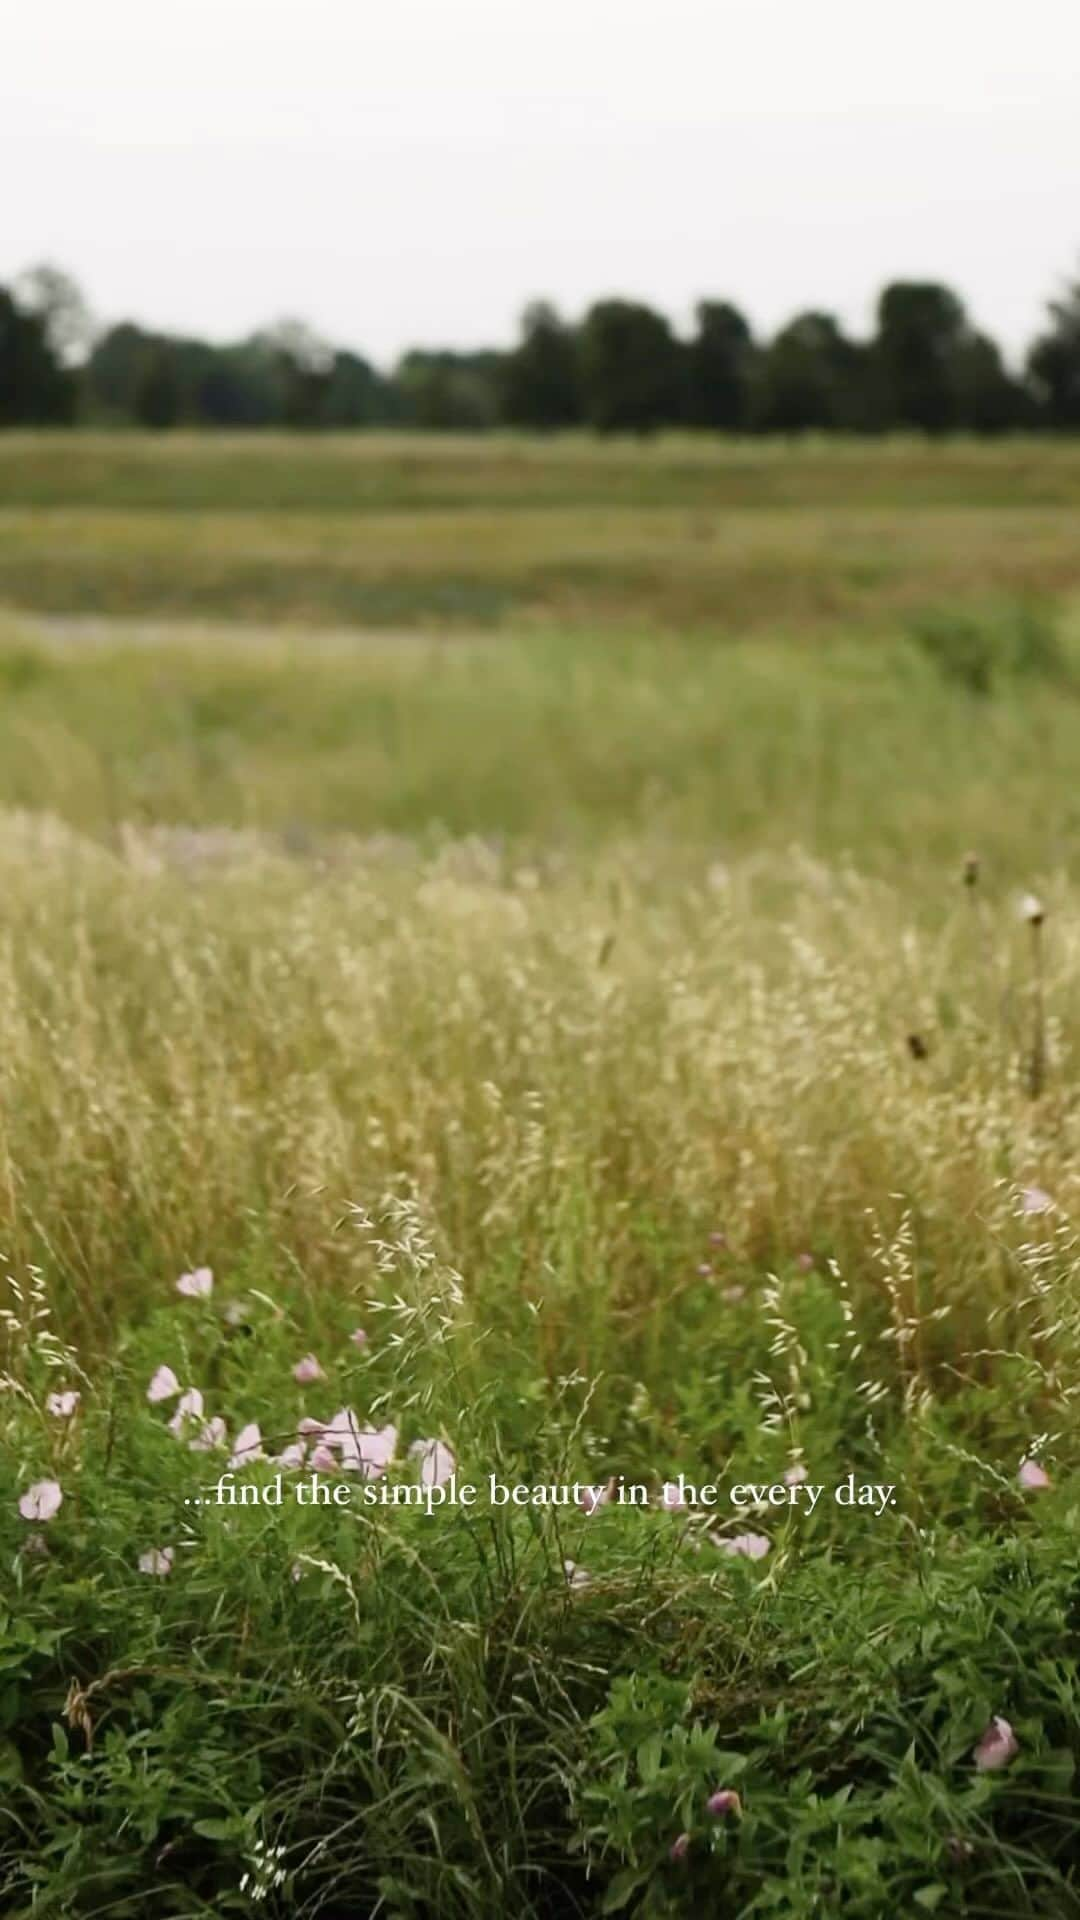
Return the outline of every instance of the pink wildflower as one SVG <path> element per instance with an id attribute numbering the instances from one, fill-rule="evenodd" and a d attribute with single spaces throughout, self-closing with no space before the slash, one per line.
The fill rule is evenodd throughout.
<path id="1" fill-rule="evenodd" d="M 1040 1215 L 1053 1209 L 1054 1203 L 1052 1196 L 1038 1185 L 1028 1185 L 1021 1190 L 1021 1212 L 1026 1215 Z"/>
<path id="2" fill-rule="evenodd" d="M 442 1487 L 455 1471 L 456 1461 L 453 1451 L 444 1443 L 436 1439 L 416 1440 L 409 1448 L 409 1456 L 420 1461 L 420 1478 L 422 1485 L 429 1487 Z"/>
<path id="3" fill-rule="evenodd" d="M 32 1484 L 19 1500 L 19 1513 L 27 1520 L 46 1522 L 55 1516 L 62 1504 L 63 1494 L 59 1485 L 55 1480 L 47 1479 Z"/>
<path id="4" fill-rule="evenodd" d="M 261 1431 L 257 1423 L 249 1423 L 242 1428 L 235 1440 L 232 1454 L 229 1463 L 229 1470 L 233 1470 L 242 1465 L 264 1459 Z"/>
<path id="5" fill-rule="evenodd" d="M 171 1572 L 174 1559 L 174 1550 L 171 1546 L 160 1549 L 151 1549 L 139 1555 L 138 1566 L 140 1572 L 157 1577 L 165 1577 Z"/>
<path id="6" fill-rule="evenodd" d="M 169 1423 L 170 1431 L 177 1435 L 181 1434 L 187 1422 L 202 1418 L 204 1410 L 203 1396 L 198 1388 L 190 1387 L 185 1390 Z"/>
<path id="7" fill-rule="evenodd" d="M 729 1537 L 714 1537 L 714 1543 L 717 1549 L 734 1557 L 744 1557 L 754 1560 L 762 1559 L 770 1550 L 770 1542 L 767 1537 L 755 1532 L 747 1532 Z"/>
<path id="8" fill-rule="evenodd" d="M 180 1384 L 174 1371 L 168 1365 L 162 1365 L 155 1372 L 147 1388 L 147 1400 L 152 1404 L 163 1402 L 175 1397 L 180 1391 Z"/>
<path id="9" fill-rule="evenodd" d="M 1019 1746 L 1010 1723 L 1001 1716 L 994 1716 L 973 1750 L 973 1758 L 978 1771 L 997 1771 L 1009 1764 L 1019 1751 Z"/>
<path id="10" fill-rule="evenodd" d="M 209 1267 L 199 1267 L 192 1271 L 182 1274 L 176 1283 L 176 1291 L 185 1297 L 198 1298 L 205 1298 L 210 1296 L 213 1286 L 213 1273 Z"/>

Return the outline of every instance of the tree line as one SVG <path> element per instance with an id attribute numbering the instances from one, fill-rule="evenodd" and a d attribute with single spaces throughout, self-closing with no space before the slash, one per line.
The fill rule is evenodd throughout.
<path id="1" fill-rule="evenodd" d="M 854 339 L 827 311 L 802 311 L 768 339 L 758 338 L 739 308 L 725 300 L 701 300 L 689 336 L 680 335 L 662 313 L 636 300 L 599 300 L 575 323 L 541 300 L 526 308 L 514 346 L 466 352 L 413 348 L 387 373 L 354 351 L 332 347 L 301 321 L 286 320 L 229 346 L 152 331 L 129 321 L 98 328 L 76 283 L 59 269 L 38 266 L 0 290 L 0 426 L 70 424 L 318 429 L 384 427 L 477 431 L 503 426 L 544 431 L 578 427 L 602 433 L 647 433 L 670 426 L 749 434 L 895 431 L 999 433 L 1080 429 L 1080 280 L 1050 303 L 1045 327 L 1014 372 L 991 337 L 974 325 L 957 293 L 937 282 L 895 281 L 881 291 L 870 338 Z"/>

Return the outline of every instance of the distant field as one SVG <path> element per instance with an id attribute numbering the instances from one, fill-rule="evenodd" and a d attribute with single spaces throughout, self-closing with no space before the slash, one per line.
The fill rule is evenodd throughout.
<path id="1" fill-rule="evenodd" d="M 810 506 L 899 507 L 1080 507 L 1080 442 L 1035 440 L 981 441 L 857 440 L 735 441 L 704 436 L 666 435 L 641 440 L 552 437 L 405 435 L 8 434 L 0 436 L 0 507 L 124 507 L 141 511 L 220 510 L 363 513 L 466 508 L 619 506 L 732 508 Z"/>
<path id="2" fill-rule="evenodd" d="M 1080 447 L 1026 443 L 930 447 L 916 443 L 768 446 L 674 439 L 636 445 L 574 441 L 388 439 L 10 436 L 0 441 L 0 604 L 52 612 L 173 616 L 357 627 L 496 628 L 535 622 L 677 628 L 720 634 L 773 625 L 814 630 L 852 621 L 870 625 L 932 602 L 985 600 L 997 594 L 1061 597 L 1080 588 Z"/>

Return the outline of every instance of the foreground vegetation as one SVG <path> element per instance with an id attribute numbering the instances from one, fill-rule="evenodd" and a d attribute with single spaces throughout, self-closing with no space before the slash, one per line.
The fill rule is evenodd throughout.
<path id="1" fill-rule="evenodd" d="M 1080 1277 L 1080 933 L 1073 768 L 1080 671 L 1072 580 L 1035 598 L 987 591 L 968 547 L 969 587 L 942 603 L 919 574 L 910 612 L 868 601 L 866 625 L 730 639 L 615 630 L 397 639 L 7 617 L 0 629 L 0 1243 L 8 1280 L 0 1342 L 0 1904 L 5 1914 L 350 1916 L 823 1915 L 1079 1915 Z M 600 1504 L 491 1503 L 498 1484 L 590 1486 Z M 282 1492 L 281 1504 L 217 1502 L 210 1491 L 233 1462 L 233 1484 Z M 677 1477 L 720 1488 L 715 1508 L 664 1499 Z M 451 1468 L 480 1491 L 475 1504 L 437 1504 Z M 848 1475 L 893 1497 L 844 1505 Z M 298 1502 L 313 1472 L 344 1504 Z"/>

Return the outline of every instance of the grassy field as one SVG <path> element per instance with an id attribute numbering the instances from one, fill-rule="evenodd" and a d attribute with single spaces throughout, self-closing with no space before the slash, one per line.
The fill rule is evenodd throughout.
<path id="1" fill-rule="evenodd" d="M 773 446 L 663 440 L 652 446 L 503 440 L 204 439 L 54 436 L 30 440 L 10 435 L 0 447 L 0 603 L 48 612 L 387 629 L 506 629 L 534 623 L 726 635 L 779 627 L 789 634 L 902 619 L 930 602 L 1065 594 L 1076 589 L 1080 454 L 1073 444 Z"/>
<path id="2" fill-rule="evenodd" d="M 1080 453 L 1074 447 L 782 449 L 389 442 L 8 441 L 0 457 L 0 1245 L 9 1279 L 0 1343 L 0 1897 L 4 1916 L 272 1915 L 327 1920 L 726 1914 L 801 1920 L 1080 1915 L 1080 1252 L 1080 806 L 1075 779 L 1080 696 Z M 409 595 L 378 613 L 387 582 L 505 583 L 497 609 Z M 231 1486 L 275 1496 L 243 1505 L 210 1494 L 235 1459 Z"/>

